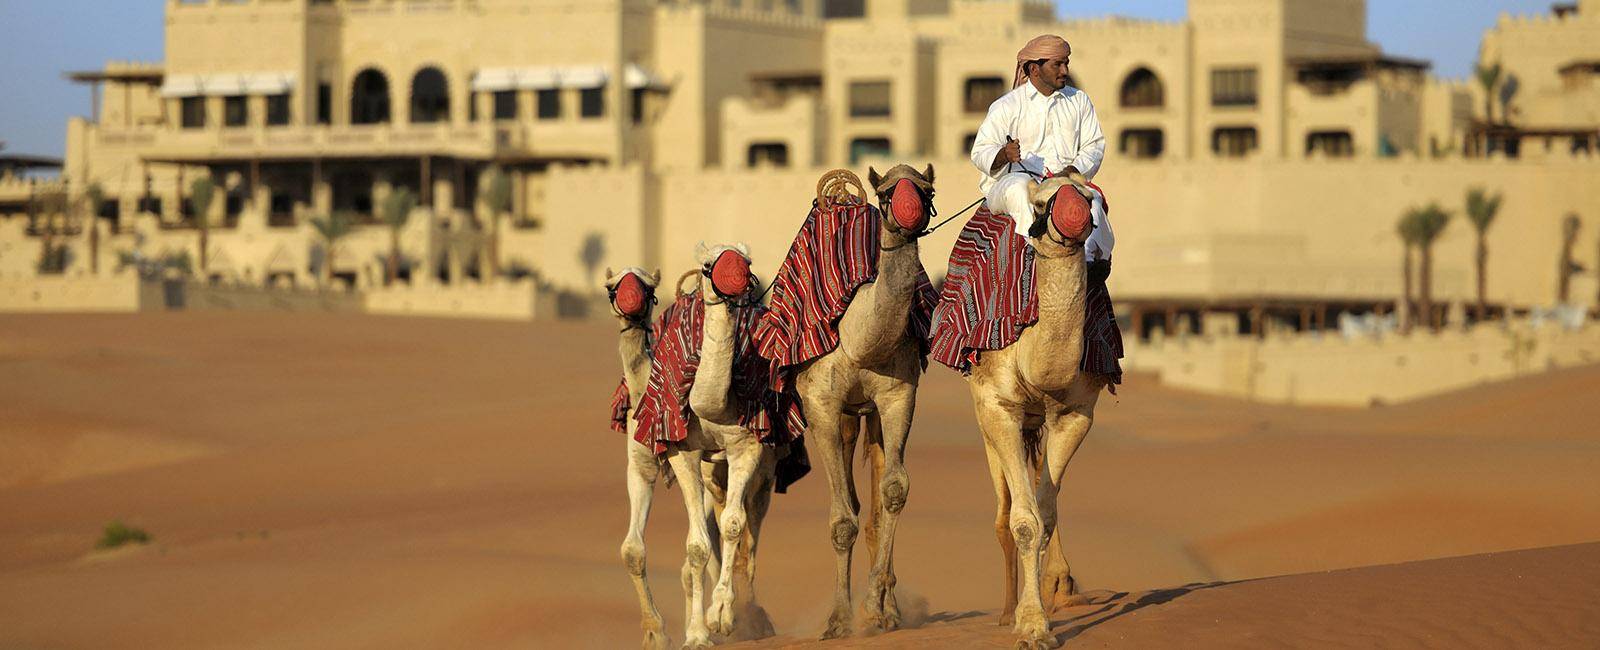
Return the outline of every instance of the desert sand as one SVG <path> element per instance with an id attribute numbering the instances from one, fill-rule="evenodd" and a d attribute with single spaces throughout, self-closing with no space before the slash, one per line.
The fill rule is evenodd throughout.
<path id="1" fill-rule="evenodd" d="M 496 323 L 289 313 L 176 313 L 123 316 L 0 316 L 0 648 L 616 648 L 637 646 L 638 612 L 617 549 L 626 526 L 622 436 L 606 428 L 608 399 L 619 375 L 610 323 Z M 1372 410 L 1307 409 L 1258 405 L 1173 391 L 1137 375 L 1099 407 L 1097 425 L 1071 465 L 1063 498 L 1063 540 L 1091 604 L 1056 611 L 1056 634 L 1071 646 L 1600 647 L 1600 544 L 1600 494 L 1600 373 L 1597 366 Z M 916 628 L 828 645 L 969 647 L 1010 642 L 993 615 L 1000 604 L 1000 555 L 992 530 L 995 504 L 962 378 L 937 366 L 925 378 L 908 460 L 912 486 L 896 549 L 901 601 Z M 774 646 L 814 639 L 826 615 L 832 557 L 824 521 L 826 484 L 819 472 L 776 498 L 761 547 L 759 591 L 781 634 L 756 645 Z M 684 517 L 679 496 L 659 488 L 648 536 L 650 581 L 673 637 L 681 640 Z M 150 545 L 96 552 L 100 529 L 115 519 L 150 531 Z"/>

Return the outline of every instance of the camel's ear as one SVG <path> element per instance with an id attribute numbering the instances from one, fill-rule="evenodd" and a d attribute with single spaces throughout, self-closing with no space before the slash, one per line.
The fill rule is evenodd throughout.
<path id="1" fill-rule="evenodd" d="M 659 286 L 661 279 L 661 270 L 658 268 L 651 277 L 651 283 L 652 288 Z"/>
<path id="2" fill-rule="evenodd" d="M 695 259 L 702 265 L 703 265 L 709 262 L 709 249 L 704 241 L 701 241 L 696 244 L 695 251 Z"/>
<path id="3" fill-rule="evenodd" d="M 877 188 L 883 179 L 873 167 L 869 166 L 869 174 L 868 183 L 870 187 Z"/>
<path id="4" fill-rule="evenodd" d="M 924 174 L 925 179 L 930 185 L 933 184 L 935 177 L 935 173 L 934 166 L 930 163 L 928 165 Z"/>
<path id="5" fill-rule="evenodd" d="M 614 276 L 614 273 L 612 269 L 608 266 L 609 267 L 605 267 L 605 273 L 604 277 L 608 283 Z"/>

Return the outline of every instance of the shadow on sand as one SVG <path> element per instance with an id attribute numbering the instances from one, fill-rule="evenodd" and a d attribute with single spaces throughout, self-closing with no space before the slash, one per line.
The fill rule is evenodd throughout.
<path id="1" fill-rule="evenodd" d="M 1135 594 L 1128 592 L 1094 592 L 1087 594 L 1089 603 L 1072 609 L 1080 610 L 1092 607 L 1093 611 L 1072 615 L 1064 620 L 1052 621 L 1052 627 L 1058 647 L 1089 629 L 1114 619 L 1150 606 L 1165 604 L 1193 592 L 1235 583 L 1220 582 L 1192 583 L 1178 587 L 1148 591 Z"/>

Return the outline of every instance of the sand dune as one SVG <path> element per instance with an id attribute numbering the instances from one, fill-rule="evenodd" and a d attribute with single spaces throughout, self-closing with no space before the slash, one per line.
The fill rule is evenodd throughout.
<path id="1" fill-rule="evenodd" d="M 638 643 L 637 608 L 616 551 L 626 525 L 621 436 L 605 429 L 607 399 L 616 382 L 615 331 L 609 324 L 506 324 L 335 315 L 191 313 L 0 318 L 0 648 L 401 648 L 630 647 Z M 1105 591 L 1098 605 L 1060 612 L 1061 630 L 1129 609 L 1074 634 L 1075 643 L 1144 646 L 1259 638 L 1261 646 L 1348 629 L 1384 592 L 1452 602 L 1475 580 L 1497 607 L 1542 608 L 1557 623 L 1526 614 L 1422 637 L 1470 609 L 1418 608 L 1364 637 L 1328 636 L 1328 644 L 1471 645 L 1596 642 L 1573 598 L 1582 572 L 1553 576 L 1536 566 L 1518 583 L 1497 572 L 1505 558 L 1363 569 L 1337 585 L 1332 574 L 1249 582 L 1252 578 L 1600 540 L 1599 368 L 1589 367 L 1399 406 L 1357 411 L 1254 405 L 1167 390 L 1140 376 L 1100 406 L 1098 423 L 1070 468 L 1063 498 L 1063 539 L 1084 588 Z M 953 628 L 952 645 L 1007 637 L 984 612 L 999 607 L 1000 556 L 991 531 L 994 505 L 965 386 L 955 374 L 935 368 L 925 381 L 909 455 L 912 489 L 896 550 L 902 601 L 925 603 L 927 626 L 859 641 L 896 645 Z M 762 546 L 760 595 L 785 639 L 810 639 L 823 626 L 832 560 L 825 527 L 826 485 L 818 475 L 776 499 Z M 684 527 L 679 495 L 659 490 L 649 533 L 650 581 L 673 636 L 682 637 L 682 597 L 677 585 Z M 146 528 L 155 538 L 148 548 L 105 555 L 91 550 L 101 527 L 114 518 Z M 1243 608 L 1232 597 L 1256 603 L 1255 609 L 1206 627 L 1204 607 Z M 1297 610 L 1330 599 L 1345 607 L 1322 618 L 1295 618 Z M 1166 599 L 1174 585 L 1228 583 Z"/>

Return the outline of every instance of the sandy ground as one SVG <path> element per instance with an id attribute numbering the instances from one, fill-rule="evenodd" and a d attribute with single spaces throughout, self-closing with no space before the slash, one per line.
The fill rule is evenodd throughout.
<path id="1" fill-rule="evenodd" d="M 614 329 L 608 324 L 508 324 L 330 315 L 189 313 L 128 316 L 0 316 L 0 648 L 616 648 L 638 644 L 638 611 L 617 551 L 625 526 L 622 436 L 605 428 L 607 400 L 617 380 Z M 1600 368 L 1586 368 L 1366 412 L 1261 406 L 1171 391 L 1139 376 L 1101 403 L 1098 423 L 1067 473 L 1062 532 L 1076 574 L 1095 602 L 1056 613 L 1056 633 L 1072 646 L 1600 646 L 1600 545 L 1576 546 L 1325 573 L 1329 570 L 1600 541 Z M 912 488 L 896 555 L 902 606 L 920 628 L 839 643 L 969 647 L 1009 641 L 992 614 L 1000 603 L 1000 556 L 992 531 L 994 504 L 965 386 L 956 374 L 935 367 L 925 379 L 908 459 Z M 819 473 L 775 499 L 760 557 L 760 593 L 781 634 L 766 646 L 814 638 L 826 616 L 833 558 L 824 522 L 826 484 Z M 660 490 L 649 532 L 651 584 L 673 637 L 681 640 L 684 518 L 678 493 Z M 100 529 L 114 518 L 145 528 L 153 544 L 109 552 L 93 551 Z"/>

